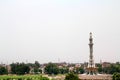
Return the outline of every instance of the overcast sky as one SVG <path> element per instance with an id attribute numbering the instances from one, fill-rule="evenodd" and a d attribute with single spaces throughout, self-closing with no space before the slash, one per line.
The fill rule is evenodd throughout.
<path id="1" fill-rule="evenodd" d="M 100 60 L 109 62 L 113 62 L 120 61 L 120 0 L 0 0 L 0 63 L 25 62 L 33 62 L 36 60 L 40 62 L 40 63 L 53 62 L 66 62 L 75 63 L 88 62 L 89 58 L 89 45 L 88 47 L 89 39 L 89 33 L 91 32 L 93 33 L 94 47 L 93 53 L 94 55 L 95 62 L 100 62 Z"/>

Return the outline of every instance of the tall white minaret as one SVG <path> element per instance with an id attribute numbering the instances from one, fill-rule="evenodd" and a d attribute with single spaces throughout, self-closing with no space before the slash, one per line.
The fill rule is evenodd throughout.
<path id="1" fill-rule="evenodd" d="M 89 67 L 96 67 L 94 66 L 93 53 L 93 42 L 92 33 L 90 31 L 90 34 L 89 43 L 90 41 L 89 46 L 90 50 L 89 63 Z"/>
<path id="2" fill-rule="evenodd" d="M 89 45 L 90 50 L 89 61 L 87 69 L 86 67 L 87 73 L 87 74 L 92 75 L 97 74 L 97 67 L 95 67 L 95 65 L 93 57 L 93 42 L 92 33 L 90 32 Z"/>

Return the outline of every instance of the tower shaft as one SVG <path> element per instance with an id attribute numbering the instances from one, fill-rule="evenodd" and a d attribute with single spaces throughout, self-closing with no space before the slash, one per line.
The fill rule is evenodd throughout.
<path id="1" fill-rule="evenodd" d="M 94 67 L 94 63 L 93 56 L 93 42 L 92 33 L 90 33 L 89 43 L 90 41 L 89 45 L 90 51 L 89 61 L 89 65 L 90 67 Z"/>
<path id="2" fill-rule="evenodd" d="M 92 33 L 90 33 L 89 44 L 90 51 L 89 60 L 88 67 L 86 68 L 87 70 L 87 74 L 92 75 L 96 74 L 97 68 L 95 66 L 93 56 L 93 42 Z"/>

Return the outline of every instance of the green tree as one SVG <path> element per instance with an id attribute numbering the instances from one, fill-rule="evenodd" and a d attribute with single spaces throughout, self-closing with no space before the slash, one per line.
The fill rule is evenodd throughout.
<path id="1" fill-rule="evenodd" d="M 23 63 L 12 63 L 11 66 L 11 70 L 12 74 L 16 74 L 21 75 L 28 73 L 29 73 L 30 69 L 28 65 Z"/>
<path id="2" fill-rule="evenodd" d="M 34 69 L 34 73 L 37 74 L 42 73 L 42 70 L 38 68 L 35 67 Z"/>
<path id="3" fill-rule="evenodd" d="M 40 67 L 40 63 L 37 61 L 35 61 L 35 67 L 39 68 Z"/>
<path id="4" fill-rule="evenodd" d="M 83 74 L 84 73 L 84 69 L 81 67 L 77 67 L 79 68 L 75 68 L 74 73 L 77 74 Z"/>
<path id="5" fill-rule="evenodd" d="M 60 74 L 64 74 L 69 72 L 69 69 L 66 67 L 62 67 L 64 68 L 59 68 L 59 72 Z"/>
<path id="6" fill-rule="evenodd" d="M 6 68 L 4 67 L 0 67 L 0 75 L 7 74 L 8 73 Z"/>
<path id="7" fill-rule="evenodd" d="M 117 62 L 117 64 L 112 64 L 108 67 L 105 67 L 102 69 L 104 73 L 112 74 L 116 72 L 120 73 L 120 66 Z"/>
<path id="8" fill-rule="evenodd" d="M 98 63 L 98 64 L 95 65 L 98 67 L 98 72 L 101 73 L 102 73 L 103 69 L 102 71 L 102 65 Z"/>
<path id="9" fill-rule="evenodd" d="M 45 69 L 45 73 L 50 74 L 50 75 L 53 74 L 58 74 L 59 73 L 59 69 L 57 65 L 53 63 L 50 63 L 46 65 Z"/>
<path id="10" fill-rule="evenodd" d="M 42 70 L 39 69 L 40 65 L 41 64 L 37 61 L 36 60 L 33 67 L 34 69 L 34 73 L 37 74 L 42 73 Z"/>
<path id="11" fill-rule="evenodd" d="M 112 77 L 113 77 L 113 80 L 120 80 L 120 73 L 114 73 Z"/>
<path id="12" fill-rule="evenodd" d="M 72 73 L 70 73 L 66 75 L 65 80 L 79 80 L 78 76 Z"/>

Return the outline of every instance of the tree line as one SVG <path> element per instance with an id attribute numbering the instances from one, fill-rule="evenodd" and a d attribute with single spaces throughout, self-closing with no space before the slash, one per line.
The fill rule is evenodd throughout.
<path id="1" fill-rule="evenodd" d="M 29 74 L 30 72 L 34 74 L 38 74 L 42 73 L 42 69 L 41 71 L 40 66 L 41 66 L 38 61 L 35 61 L 35 63 L 26 63 L 28 64 L 22 63 L 14 63 L 10 64 L 11 70 L 11 72 L 8 72 L 7 67 L 3 66 L 0 66 L 0 75 L 6 74 L 10 74 L 8 73 L 13 74 L 19 74 L 17 75 Z M 71 71 L 69 70 L 69 66 L 67 66 L 59 67 L 57 64 L 53 63 L 50 63 L 46 64 L 46 65 L 44 69 L 44 73 L 47 74 L 53 75 L 54 73 L 54 75 L 59 74 L 64 74 L 72 72 L 73 73 L 77 74 L 81 74 L 85 72 L 84 67 L 81 67 L 75 68 Z M 118 62 L 117 62 L 113 64 L 109 64 L 111 65 L 107 67 L 102 67 L 102 65 L 100 64 L 95 65 L 98 67 L 98 73 L 101 73 L 114 74 L 115 72 L 120 73 L 120 63 Z"/>
<path id="2" fill-rule="evenodd" d="M 120 73 L 120 63 L 118 62 L 110 64 L 110 66 L 104 67 L 103 68 L 101 64 L 97 64 L 99 74 L 100 73 L 113 74 L 117 72 L 118 73 Z"/>

